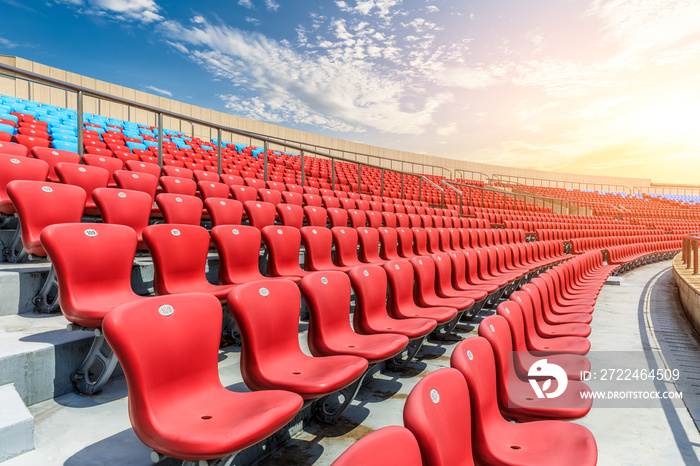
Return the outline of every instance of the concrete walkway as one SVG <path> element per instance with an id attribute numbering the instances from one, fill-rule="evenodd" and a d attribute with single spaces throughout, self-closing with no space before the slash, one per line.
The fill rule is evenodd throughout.
<path id="1" fill-rule="evenodd" d="M 606 285 L 599 296 L 592 326 L 592 363 L 608 356 L 608 366 L 613 363 L 608 352 L 624 352 L 641 356 L 650 368 L 675 367 L 675 357 L 682 357 L 681 379 L 658 388 L 683 391 L 684 400 L 692 405 L 700 396 L 691 389 L 696 374 L 688 369 L 689 362 L 700 361 L 700 355 L 689 350 L 674 357 L 669 346 L 677 345 L 672 337 L 685 335 L 693 329 L 682 329 L 683 320 L 668 317 L 683 314 L 674 291 L 672 276 L 669 272 L 670 260 L 641 268 L 626 274 L 624 283 L 619 286 Z M 71 394 L 31 406 L 30 410 L 35 417 L 35 450 L 0 464 L 4 466 L 37 465 L 96 465 L 109 464 L 150 465 L 149 450 L 135 437 L 128 420 L 125 382 L 122 376 L 108 383 L 101 394 L 90 398 Z M 427 342 L 419 358 L 400 373 L 388 372 L 380 374 L 360 391 L 356 400 L 337 424 L 330 426 L 314 423 L 285 444 L 282 449 L 260 461 L 259 465 L 328 465 L 353 442 L 375 429 L 390 425 L 401 425 L 403 404 L 412 387 L 429 372 L 449 365 L 449 358 L 458 340 L 446 342 Z M 700 437 L 693 418 L 682 402 L 678 408 L 669 402 L 646 403 L 655 407 L 602 407 L 596 402 L 590 413 L 579 422 L 592 430 L 599 445 L 599 465 L 660 465 L 699 464 Z M 233 349 L 221 353 L 220 372 L 223 383 L 235 390 L 243 389 L 238 364 L 238 351 Z M 489 313 L 483 313 L 471 324 L 458 326 L 458 335 L 463 338 L 474 336 L 479 321 Z M 662 330 L 653 331 L 647 326 L 651 324 L 663 326 Z"/>

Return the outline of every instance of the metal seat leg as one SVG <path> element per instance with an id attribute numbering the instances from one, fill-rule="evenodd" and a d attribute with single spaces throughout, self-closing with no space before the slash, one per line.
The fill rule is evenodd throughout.
<path id="1" fill-rule="evenodd" d="M 425 337 L 415 339 L 409 342 L 406 348 L 402 352 L 386 361 L 386 367 L 391 370 L 397 371 L 403 369 L 415 356 L 421 347 L 425 340 Z"/>
<path id="2" fill-rule="evenodd" d="M 340 416 L 347 410 L 362 384 L 369 371 L 375 366 L 371 364 L 362 376 L 350 385 L 334 393 L 325 396 L 313 402 L 312 411 L 315 417 L 320 421 L 329 424 L 335 423 Z"/>
<path id="3" fill-rule="evenodd" d="M 76 388 L 81 394 L 91 395 L 98 392 L 108 380 L 115 368 L 118 362 L 116 356 L 109 346 L 101 330 L 99 329 L 94 329 L 95 338 L 89 351 L 85 359 L 77 369 L 72 373 L 70 377 Z"/>
<path id="4" fill-rule="evenodd" d="M 57 311 L 59 307 L 59 291 L 55 269 L 52 264 L 49 273 L 40 291 L 33 299 L 36 311 L 42 313 L 48 313 Z"/>

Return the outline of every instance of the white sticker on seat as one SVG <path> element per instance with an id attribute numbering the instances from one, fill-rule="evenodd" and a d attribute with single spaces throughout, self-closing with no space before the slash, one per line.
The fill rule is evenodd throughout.
<path id="1" fill-rule="evenodd" d="M 165 317 L 168 317 L 174 314 L 174 310 L 173 306 L 166 304 L 162 305 L 158 308 L 158 310 L 159 314 Z"/>
<path id="2" fill-rule="evenodd" d="M 440 400 L 440 397 L 438 391 L 435 389 L 431 389 L 430 393 L 430 397 L 434 404 L 438 404 Z"/>
<path id="3" fill-rule="evenodd" d="M 97 236 L 98 232 L 96 230 L 92 229 L 86 229 L 84 232 L 86 236 L 90 237 L 94 237 Z"/>

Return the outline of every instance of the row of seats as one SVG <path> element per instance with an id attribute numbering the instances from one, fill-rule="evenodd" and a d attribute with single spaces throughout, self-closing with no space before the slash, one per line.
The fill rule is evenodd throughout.
<path id="1" fill-rule="evenodd" d="M 243 343 L 241 369 L 246 384 L 262 397 L 259 405 L 232 416 L 233 403 L 251 403 L 246 394 L 227 395 L 216 378 L 215 353 L 210 343 L 194 351 L 195 342 L 182 347 L 185 368 L 197 360 L 208 361 L 212 377 L 204 377 L 198 386 L 181 386 L 178 378 L 167 391 L 178 399 L 178 418 L 172 418 L 173 406 L 158 398 L 148 374 L 157 379 L 164 370 L 152 370 L 166 350 L 166 340 L 152 338 L 165 330 L 170 338 L 201 328 L 209 319 L 220 325 L 220 308 L 215 298 L 218 293 L 188 294 L 181 290 L 164 297 L 136 299 L 105 313 L 103 328 L 107 340 L 121 362 L 127 376 L 132 424 L 139 438 L 160 454 L 191 460 L 209 459 L 230 454 L 260 440 L 262 432 L 253 438 L 221 432 L 226 429 L 224 418 L 237 419 L 236 426 L 254 422 L 265 427 L 269 436 L 298 411 L 301 399 L 324 399 L 330 390 L 347 388 L 361 379 L 371 361 L 395 354 L 413 338 L 420 338 L 436 327 L 437 321 L 424 318 L 405 319 L 403 327 L 387 315 L 385 295 L 389 284 L 380 278 L 406 266 L 418 273 L 427 257 L 380 266 L 362 265 L 347 272 L 327 271 L 304 274 L 300 280 L 301 292 L 310 309 L 311 321 L 309 336 L 313 358 L 305 357 L 298 347 L 299 291 L 292 281 L 283 279 L 255 281 L 232 287 L 218 300 L 225 300 L 240 330 Z M 167 261 L 177 271 L 186 264 L 201 263 L 200 282 L 205 265 L 192 257 L 179 243 L 193 243 L 188 234 L 202 235 L 196 255 L 206 255 L 208 240 L 205 230 L 192 226 L 152 225 L 147 236 L 155 261 Z M 52 247 L 53 242 L 75 243 L 76 236 L 89 245 L 78 248 L 82 251 L 96 253 L 102 249 L 96 244 L 126 244 L 130 253 L 135 252 L 136 238 L 132 231 L 128 242 L 109 235 L 113 232 L 127 232 L 128 228 L 99 224 L 50 226 L 41 234 L 48 250 L 64 251 L 63 247 Z M 593 255 L 573 259 L 586 266 L 570 267 L 541 285 L 558 296 L 565 292 L 561 285 L 581 276 L 596 264 Z M 364 342 L 372 348 L 383 347 L 385 352 L 373 358 L 366 350 L 349 349 L 365 338 L 350 334 L 348 327 L 349 317 L 350 285 L 356 290 L 355 330 L 366 336 L 377 335 L 383 344 Z M 589 349 L 572 335 L 559 343 L 573 352 L 583 355 Z M 172 433 L 184 429 L 209 433 L 205 435 L 194 434 L 191 444 L 174 441 Z M 481 393 L 496 393 L 494 379 L 476 390 Z M 262 234 L 285 236 L 270 226 Z M 320 392 L 318 378 L 320 373 L 327 382 Z M 475 422 L 467 409 L 460 418 Z M 489 380 L 480 367 L 476 379 Z M 121 251 L 111 251 L 115 258 L 129 256 Z M 329 405 L 317 408 L 329 417 Z M 126 267 L 121 267 L 122 283 L 126 280 Z M 77 273 L 91 274 L 83 265 Z M 271 409 L 282 403 L 287 409 Z M 151 346 L 161 347 L 158 351 L 149 351 Z M 183 336 L 174 340 L 193 341 Z M 163 422 L 161 416 L 168 416 L 169 422 Z M 277 331 L 269 332 L 273 322 Z M 195 316 L 203 308 L 211 309 Z M 343 330 L 331 330 L 334 324 Z M 578 412 L 569 417 L 581 417 Z M 204 348 L 211 354 L 206 358 Z"/>
<path id="2" fill-rule="evenodd" d="M 596 295 L 612 268 L 601 263 L 599 254 L 589 253 L 571 260 L 541 275 L 497 307 L 497 315 L 488 317 L 479 324 L 477 337 L 468 338 L 459 344 L 451 356 L 451 368 L 438 370 L 425 376 L 409 394 L 403 411 L 404 427 L 392 426 L 377 430 L 359 440 L 334 462 L 333 466 L 378 465 L 391 461 L 409 465 L 519 464 L 524 465 L 597 464 L 597 446 L 593 435 L 587 428 L 565 421 L 584 417 L 591 410 L 592 398 L 581 395 L 591 389 L 579 379 L 581 371 L 590 370 L 590 363 L 584 355 L 591 346 L 586 337 L 590 331 L 592 307 L 579 303 L 576 297 Z M 569 379 L 566 391 L 556 399 L 543 399 L 533 403 L 533 388 L 525 379 L 533 378 L 547 361 L 561 366 Z M 547 283 L 555 284 L 560 280 L 570 287 L 551 293 Z M 566 301 L 565 306 L 552 306 L 547 299 L 552 295 L 559 301 Z M 558 380 L 554 390 L 545 383 L 543 391 L 551 393 L 560 389 Z M 556 322 L 545 323 L 546 315 L 555 318 Z M 552 379 L 541 377 L 536 379 L 538 384 Z"/>

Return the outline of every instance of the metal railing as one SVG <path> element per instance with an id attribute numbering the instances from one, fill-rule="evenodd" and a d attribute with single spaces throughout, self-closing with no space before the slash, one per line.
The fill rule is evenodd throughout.
<path id="1" fill-rule="evenodd" d="M 335 190 L 336 174 L 336 160 L 356 165 L 358 169 L 358 192 L 362 193 L 362 167 L 378 169 L 381 173 L 381 194 L 384 195 L 385 172 L 401 173 L 401 197 L 405 198 L 405 176 L 417 177 L 419 182 L 419 199 L 421 199 L 423 181 L 427 182 L 443 192 L 443 205 L 444 203 L 444 190 L 421 174 L 350 160 L 322 151 L 283 141 L 279 139 L 210 122 L 98 91 L 0 63 L 0 69 L 5 73 L 0 73 L 7 77 L 28 81 L 28 92 L 31 96 L 32 84 L 38 84 L 76 94 L 78 152 L 81 156 L 83 152 L 83 110 L 85 98 L 89 97 L 119 104 L 128 107 L 130 116 L 132 108 L 155 114 L 155 125 L 158 130 L 158 165 L 163 166 L 163 118 L 167 117 L 189 123 L 193 129 L 196 124 L 217 132 L 217 173 L 222 175 L 222 144 L 224 133 L 246 138 L 250 141 L 261 141 L 263 145 L 263 179 L 268 181 L 268 152 L 270 144 L 281 145 L 285 148 L 299 151 L 301 166 L 301 183 L 304 187 L 306 179 L 304 163 L 305 154 L 310 153 L 323 159 L 331 159 L 331 186 Z M 413 165 L 430 166 L 426 164 L 415 163 Z M 69 99 L 66 93 L 66 105 Z M 443 167 L 431 166 L 439 169 Z M 367 154 L 361 155 L 375 157 Z"/>
<path id="2" fill-rule="evenodd" d="M 587 182 L 567 181 L 514 175 L 492 174 L 493 181 L 510 183 L 528 186 L 544 187 L 567 188 L 583 190 L 582 189 L 598 191 L 623 191 L 628 193 L 632 193 L 632 189 L 628 186 L 620 184 L 592 183 Z"/>
<path id="3" fill-rule="evenodd" d="M 682 241 L 682 262 L 686 265 L 686 269 L 690 269 L 692 266 L 694 276 L 698 274 L 699 264 L 698 252 L 700 241 L 700 233 L 692 233 L 683 236 Z"/>

